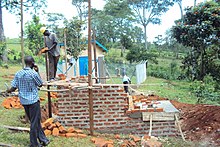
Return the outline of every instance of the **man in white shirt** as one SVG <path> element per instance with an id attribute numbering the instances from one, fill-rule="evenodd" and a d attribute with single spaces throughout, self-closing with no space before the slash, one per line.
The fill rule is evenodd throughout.
<path id="1" fill-rule="evenodd" d="M 130 84 L 131 82 L 130 78 L 125 74 L 123 78 L 123 84 Z M 124 86 L 124 90 L 127 94 L 128 92 L 128 86 Z"/>

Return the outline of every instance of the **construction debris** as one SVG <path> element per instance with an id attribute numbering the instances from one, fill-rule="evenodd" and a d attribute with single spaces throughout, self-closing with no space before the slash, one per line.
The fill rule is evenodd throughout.
<path id="1" fill-rule="evenodd" d="M 151 95 L 147 96 L 143 95 L 134 95 L 129 97 L 129 109 L 127 110 L 127 114 L 137 112 L 164 112 L 164 109 L 156 106 L 158 104 L 159 104 L 158 100 L 164 100 L 164 98 L 161 98 L 157 96 Z"/>
<path id="2" fill-rule="evenodd" d="M 146 135 L 142 137 L 141 142 L 141 146 L 144 147 L 162 147 L 162 143 L 157 140 L 159 139 L 153 136 L 148 136 Z"/>
<path id="3" fill-rule="evenodd" d="M 49 117 L 48 103 L 45 104 L 45 105 L 41 107 L 41 122 L 45 122 Z M 58 113 L 58 107 L 56 102 L 52 102 L 51 104 L 52 112 L 53 115 L 57 115 Z"/>
<path id="4" fill-rule="evenodd" d="M 114 145 L 112 144 L 114 144 L 113 140 L 107 140 L 103 138 L 97 138 L 93 137 L 92 139 L 91 137 L 91 141 L 98 147 L 113 147 Z"/>
<path id="5" fill-rule="evenodd" d="M 63 74 L 58 74 L 59 79 L 61 80 L 65 80 L 66 78 L 67 77 Z"/>

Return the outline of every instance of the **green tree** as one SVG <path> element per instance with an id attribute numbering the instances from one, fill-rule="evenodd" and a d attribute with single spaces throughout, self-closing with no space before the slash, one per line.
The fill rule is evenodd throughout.
<path id="1" fill-rule="evenodd" d="M 105 15 L 110 16 L 110 21 L 113 27 L 114 34 L 120 42 L 121 44 L 121 54 L 122 54 L 126 47 L 130 45 L 127 43 L 129 43 L 131 39 L 130 35 L 129 35 L 131 31 L 133 18 L 133 14 L 126 0 L 120 0 L 122 1 L 114 0 L 108 0 L 105 6 L 104 7 L 104 11 Z"/>
<path id="2" fill-rule="evenodd" d="M 161 24 L 161 20 L 160 16 L 164 13 L 168 11 L 170 6 L 173 6 L 174 3 L 173 0 L 128 0 L 129 3 L 132 9 L 133 9 L 136 16 L 136 21 L 137 23 L 142 25 L 144 29 L 145 45 L 146 50 L 147 48 L 147 27 L 150 23 L 155 24 Z"/>
<path id="3" fill-rule="evenodd" d="M 87 45 L 86 41 L 87 39 L 82 37 L 82 34 L 85 28 L 83 27 L 85 24 L 86 23 L 80 20 L 76 18 L 78 17 L 73 17 L 73 19 L 69 21 L 65 21 L 65 25 L 66 31 L 67 36 L 66 41 L 68 49 L 67 48 L 68 54 L 72 55 L 75 59 L 78 59 L 78 57 L 81 51 L 86 49 Z"/>
<path id="4" fill-rule="evenodd" d="M 86 18 L 88 14 L 86 13 L 88 13 L 87 8 L 88 4 L 88 0 L 72 0 L 72 4 L 76 7 L 78 14 L 78 15 L 80 19 L 80 21 L 83 21 L 83 17 L 85 17 Z"/>
<path id="5" fill-rule="evenodd" d="M 220 21 L 220 4 L 212 1 L 210 1 L 205 3 L 201 3 L 195 7 L 191 7 L 186 9 L 186 13 L 182 20 L 178 20 L 175 25 L 172 29 L 174 38 L 180 43 L 186 46 L 192 47 L 192 49 L 186 58 L 184 64 L 185 68 L 189 68 L 193 69 L 195 68 L 197 70 L 191 70 L 197 73 L 189 73 L 189 74 L 194 74 L 194 79 L 203 80 L 205 75 L 210 74 L 217 79 L 219 79 L 219 74 L 216 73 L 216 69 L 220 69 L 219 64 L 219 45 L 220 29 L 219 25 Z"/>
<path id="6" fill-rule="evenodd" d="M 42 39 L 42 35 L 40 31 L 39 31 L 42 26 L 43 26 L 40 22 L 40 20 L 38 16 L 34 15 L 33 14 L 32 21 L 27 22 L 25 26 L 25 33 L 27 40 L 26 38 L 28 48 L 33 54 L 37 55 L 37 52 L 38 54 L 40 48 L 44 46 L 44 40 Z"/>
<path id="7" fill-rule="evenodd" d="M 1 59 L 3 59 L 3 53 L 5 53 L 6 46 L 5 43 L 5 37 L 4 32 L 3 23 L 2 16 L 3 18 L 2 9 L 4 8 L 10 12 L 11 13 L 16 15 L 20 15 L 20 8 L 21 4 L 19 3 L 22 1 L 18 0 L 0 0 L 0 46 L 1 52 L 0 50 Z M 27 0 L 23 2 L 24 10 L 24 11 L 28 12 L 26 11 L 30 12 L 30 14 L 36 13 L 36 11 L 41 9 L 42 7 L 46 5 L 46 0 Z"/>
<path id="8" fill-rule="evenodd" d="M 135 62 L 144 61 L 146 60 L 151 61 L 155 63 L 157 63 L 156 56 L 157 58 L 157 55 L 148 51 L 148 49 L 147 51 L 142 43 L 142 45 L 138 44 L 132 44 L 132 45 L 129 49 L 129 51 L 127 55 L 126 54 L 126 59 L 131 63 Z"/>
<path id="9" fill-rule="evenodd" d="M 111 42 L 115 43 L 117 39 L 116 40 L 117 36 L 115 34 L 115 27 L 112 20 L 112 16 L 108 15 L 106 15 L 104 11 L 93 9 L 92 10 L 92 28 L 96 30 L 96 40 L 97 40 L 103 44 L 107 47 L 110 47 L 109 43 L 110 44 Z"/>
<path id="10" fill-rule="evenodd" d="M 49 29 L 54 31 L 54 33 L 59 34 L 58 30 L 63 27 L 63 25 L 61 26 L 60 24 L 64 24 L 65 20 L 66 22 L 67 20 L 63 14 L 57 13 L 47 13 L 47 18 L 46 16 L 47 21 L 47 25 L 46 25 Z M 60 37 L 59 35 L 58 38 Z"/>
<path id="11" fill-rule="evenodd" d="M 155 37 L 155 41 L 153 41 L 153 42 L 157 48 L 158 49 L 159 57 L 161 52 L 160 50 L 163 42 L 163 40 L 162 35 L 159 35 Z"/>

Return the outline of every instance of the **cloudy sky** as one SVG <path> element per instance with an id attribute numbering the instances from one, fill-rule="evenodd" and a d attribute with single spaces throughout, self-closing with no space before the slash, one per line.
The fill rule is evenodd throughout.
<path id="1" fill-rule="evenodd" d="M 148 41 L 153 41 L 155 36 L 162 35 L 164 36 L 165 31 L 169 28 L 171 28 L 174 24 L 174 20 L 176 20 L 180 18 L 180 13 L 178 5 L 174 5 L 167 13 L 162 16 L 162 24 L 160 25 L 150 25 L 147 27 L 148 33 Z M 46 10 L 46 12 L 57 13 L 62 13 L 67 19 L 71 19 L 72 17 L 76 15 L 76 11 L 72 4 L 71 5 L 71 0 L 48 0 L 48 6 Z M 15 38 L 19 36 L 20 32 L 20 23 L 17 23 L 20 19 L 13 15 L 8 13 L 7 11 L 3 9 L 3 21 L 5 36 L 11 38 Z M 103 0 L 91 0 L 91 4 L 93 8 L 100 9 L 102 9 L 105 3 Z M 189 6 L 193 5 L 194 1 L 195 0 L 183 0 L 183 7 Z M 24 14 L 24 22 L 26 22 L 32 18 L 29 14 Z M 202 2 L 205 0 L 197 0 L 197 2 Z"/>

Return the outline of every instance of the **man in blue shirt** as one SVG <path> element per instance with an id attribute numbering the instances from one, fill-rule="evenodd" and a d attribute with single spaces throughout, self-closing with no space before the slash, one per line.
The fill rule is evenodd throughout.
<path id="1" fill-rule="evenodd" d="M 22 104 L 29 119 L 31 124 L 30 127 L 30 146 L 33 147 L 38 147 L 45 146 L 49 144 L 49 140 L 46 137 L 42 128 L 41 123 L 41 116 L 40 103 L 38 93 L 38 87 L 41 87 L 43 83 L 40 77 L 38 72 L 38 68 L 34 63 L 34 58 L 30 56 L 26 56 L 25 59 L 25 63 L 26 67 L 16 73 L 14 78 L 11 84 L 12 87 L 8 90 L 6 91 L 9 93 L 14 91 L 18 88 L 18 94 L 21 104 Z"/>

